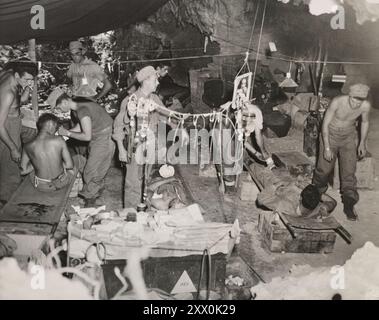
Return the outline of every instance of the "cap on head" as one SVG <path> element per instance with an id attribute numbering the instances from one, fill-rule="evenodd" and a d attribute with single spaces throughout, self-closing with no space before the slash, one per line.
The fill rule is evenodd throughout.
<path id="1" fill-rule="evenodd" d="M 156 70 L 151 66 L 147 66 L 143 68 L 137 73 L 136 77 L 138 81 L 138 82 L 142 83 L 142 82 L 150 77 L 150 76 L 155 75 L 156 75 Z"/>
<path id="2" fill-rule="evenodd" d="M 69 50 L 71 51 L 73 50 L 84 49 L 84 48 L 83 44 L 79 41 L 71 41 L 69 44 Z"/>
<path id="3" fill-rule="evenodd" d="M 354 97 L 363 98 L 361 99 L 366 99 L 368 95 L 368 93 L 370 89 L 367 85 L 359 83 L 357 84 L 355 84 L 350 87 L 349 96 Z"/>

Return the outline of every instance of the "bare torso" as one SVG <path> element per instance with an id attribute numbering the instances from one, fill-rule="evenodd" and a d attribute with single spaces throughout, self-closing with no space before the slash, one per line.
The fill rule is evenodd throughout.
<path id="1" fill-rule="evenodd" d="M 335 114 L 330 123 L 330 125 L 336 128 L 347 128 L 355 126 L 357 120 L 362 114 L 370 109 L 370 105 L 368 101 L 364 101 L 358 108 L 354 108 L 351 103 L 349 96 L 342 96 L 335 99 L 336 106 L 337 106 Z"/>
<path id="2" fill-rule="evenodd" d="M 20 99 L 19 86 L 18 86 L 15 78 L 12 72 L 6 71 L 1 73 L 0 74 L 0 95 L 7 94 L 11 96 L 12 101 L 9 108 L 8 116 L 19 116 L 20 114 Z"/>
<path id="3" fill-rule="evenodd" d="M 55 136 L 45 136 L 43 137 L 39 136 L 33 141 L 25 146 L 27 153 L 34 168 L 36 174 L 39 178 L 52 180 L 62 174 L 64 170 L 62 154 L 62 141 L 61 137 Z"/>

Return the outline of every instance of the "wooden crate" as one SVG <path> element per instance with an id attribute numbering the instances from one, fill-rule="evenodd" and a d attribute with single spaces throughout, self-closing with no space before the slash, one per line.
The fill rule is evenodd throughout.
<path id="1" fill-rule="evenodd" d="M 370 158 L 365 158 L 357 162 L 356 176 L 357 180 L 357 187 L 363 189 L 374 189 L 375 181 L 375 167 L 374 160 L 371 156 Z M 333 185 L 332 185 L 334 189 L 340 189 L 340 184 L 339 167 L 337 159 L 334 171 L 333 181 Z"/>
<path id="2" fill-rule="evenodd" d="M 263 237 L 263 241 L 270 251 L 275 252 L 307 253 L 329 253 L 333 252 L 336 237 L 336 233 L 332 230 L 309 230 L 293 228 L 296 232 L 298 238 L 294 239 L 284 225 L 280 220 L 273 223 L 273 212 L 262 212 L 259 216 L 259 221 L 258 228 Z"/>

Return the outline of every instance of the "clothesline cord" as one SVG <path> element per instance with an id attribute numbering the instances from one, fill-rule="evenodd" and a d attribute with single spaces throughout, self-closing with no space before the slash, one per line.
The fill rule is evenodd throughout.
<path id="1" fill-rule="evenodd" d="M 255 63 L 253 76 L 251 90 L 251 96 L 253 96 L 256 73 L 257 69 L 259 52 L 261 44 L 262 35 L 263 31 L 263 27 L 265 19 L 267 3 L 267 0 L 265 0 L 265 3 L 262 18 L 261 27 L 259 37 L 257 52 L 257 56 L 255 60 Z"/>
<path id="2" fill-rule="evenodd" d="M 251 31 L 249 41 L 248 48 L 250 51 L 251 44 L 253 37 L 254 32 L 256 23 L 259 10 L 260 2 L 258 2 L 258 3 L 255 14 L 253 23 Z"/>
<path id="3" fill-rule="evenodd" d="M 249 61 L 248 63 L 251 43 L 253 38 L 253 35 L 255 30 L 255 26 L 259 10 L 260 3 L 259 1 L 255 12 L 254 19 L 251 30 L 250 35 L 248 47 L 248 51 L 246 53 L 245 59 L 243 64 L 236 75 L 236 77 L 240 74 L 245 67 L 247 67 L 247 71 L 250 72 Z"/>
<path id="4" fill-rule="evenodd" d="M 172 49 L 161 49 L 163 50 L 157 49 L 146 49 L 140 48 L 142 49 L 126 50 L 111 50 L 112 53 L 135 53 L 154 52 L 181 52 L 186 51 L 199 50 L 203 51 L 205 47 L 192 47 L 192 48 Z M 63 52 L 70 53 L 70 51 L 66 49 L 62 50 L 54 49 L 42 49 L 42 52 Z M 96 53 L 96 51 L 94 50 L 89 50 L 86 52 Z"/>
<path id="5" fill-rule="evenodd" d="M 246 52 L 239 52 L 241 53 L 226 54 L 208 55 L 190 56 L 182 57 L 178 57 L 159 59 L 152 59 L 130 60 L 114 62 L 106 62 L 110 64 L 114 65 L 119 64 L 138 63 L 149 62 L 166 61 L 185 60 L 200 59 L 218 57 L 245 56 Z M 277 60 L 296 63 L 323 64 L 325 61 L 317 60 L 290 59 L 276 57 L 270 57 L 266 60 Z M 362 65 L 378 65 L 379 63 L 377 63 L 366 61 L 326 61 L 326 64 L 339 64 Z M 55 65 L 69 65 L 73 62 L 42 61 L 37 61 L 46 65 L 50 64 Z M 266 55 L 258 52 L 258 56 L 264 56 Z M 17 61 L 23 63 L 29 63 L 29 61 Z"/>

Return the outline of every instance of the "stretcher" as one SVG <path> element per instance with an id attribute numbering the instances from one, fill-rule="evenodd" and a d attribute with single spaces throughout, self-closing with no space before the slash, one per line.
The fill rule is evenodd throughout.
<path id="1" fill-rule="evenodd" d="M 339 235 L 346 243 L 351 244 L 352 240 L 351 234 L 332 216 L 320 220 L 312 219 L 286 214 L 277 210 L 270 206 L 267 206 L 279 216 L 281 224 L 272 225 L 272 211 L 267 216 L 263 213 L 261 216 L 260 226 L 259 230 L 264 234 L 265 241 L 273 252 L 304 252 L 308 253 L 321 252 L 332 252 L 334 246 L 335 238 L 333 232 Z M 281 153 L 285 157 L 279 158 L 276 162 L 286 159 L 295 169 L 300 167 L 299 171 L 295 170 L 291 170 L 286 166 L 277 166 L 278 170 L 272 171 L 256 162 L 251 158 L 247 156 L 244 160 L 244 166 L 262 193 L 266 188 L 281 181 L 294 181 L 298 175 L 303 176 L 303 180 L 310 183 L 308 166 L 296 166 L 298 156 L 294 156 L 290 153 Z"/>
<path id="2" fill-rule="evenodd" d="M 352 236 L 335 218 L 331 216 L 324 219 L 320 221 L 313 219 L 308 219 L 300 217 L 291 216 L 283 213 L 277 212 L 279 215 L 281 220 L 295 240 L 296 236 L 297 238 L 296 229 L 309 230 L 334 230 L 338 234 L 350 245 L 352 241 Z"/>
<path id="3" fill-rule="evenodd" d="M 65 210 L 68 199 L 75 180 L 74 178 L 69 185 L 59 190 L 51 192 L 42 192 L 36 189 L 33 185 L 30 178 L 26 177 L 22 182 L 5 206 L 0 211 L 0 231 L 6 234 L 17 242 L 18 249 L 15 252 L 16 255 L 28 255 L 34 250 L 38 249 L 46 239 L 52 237 L 56 230 L 62 215 Z M 77 175 L 77 169 L 73 174 Z"/>

